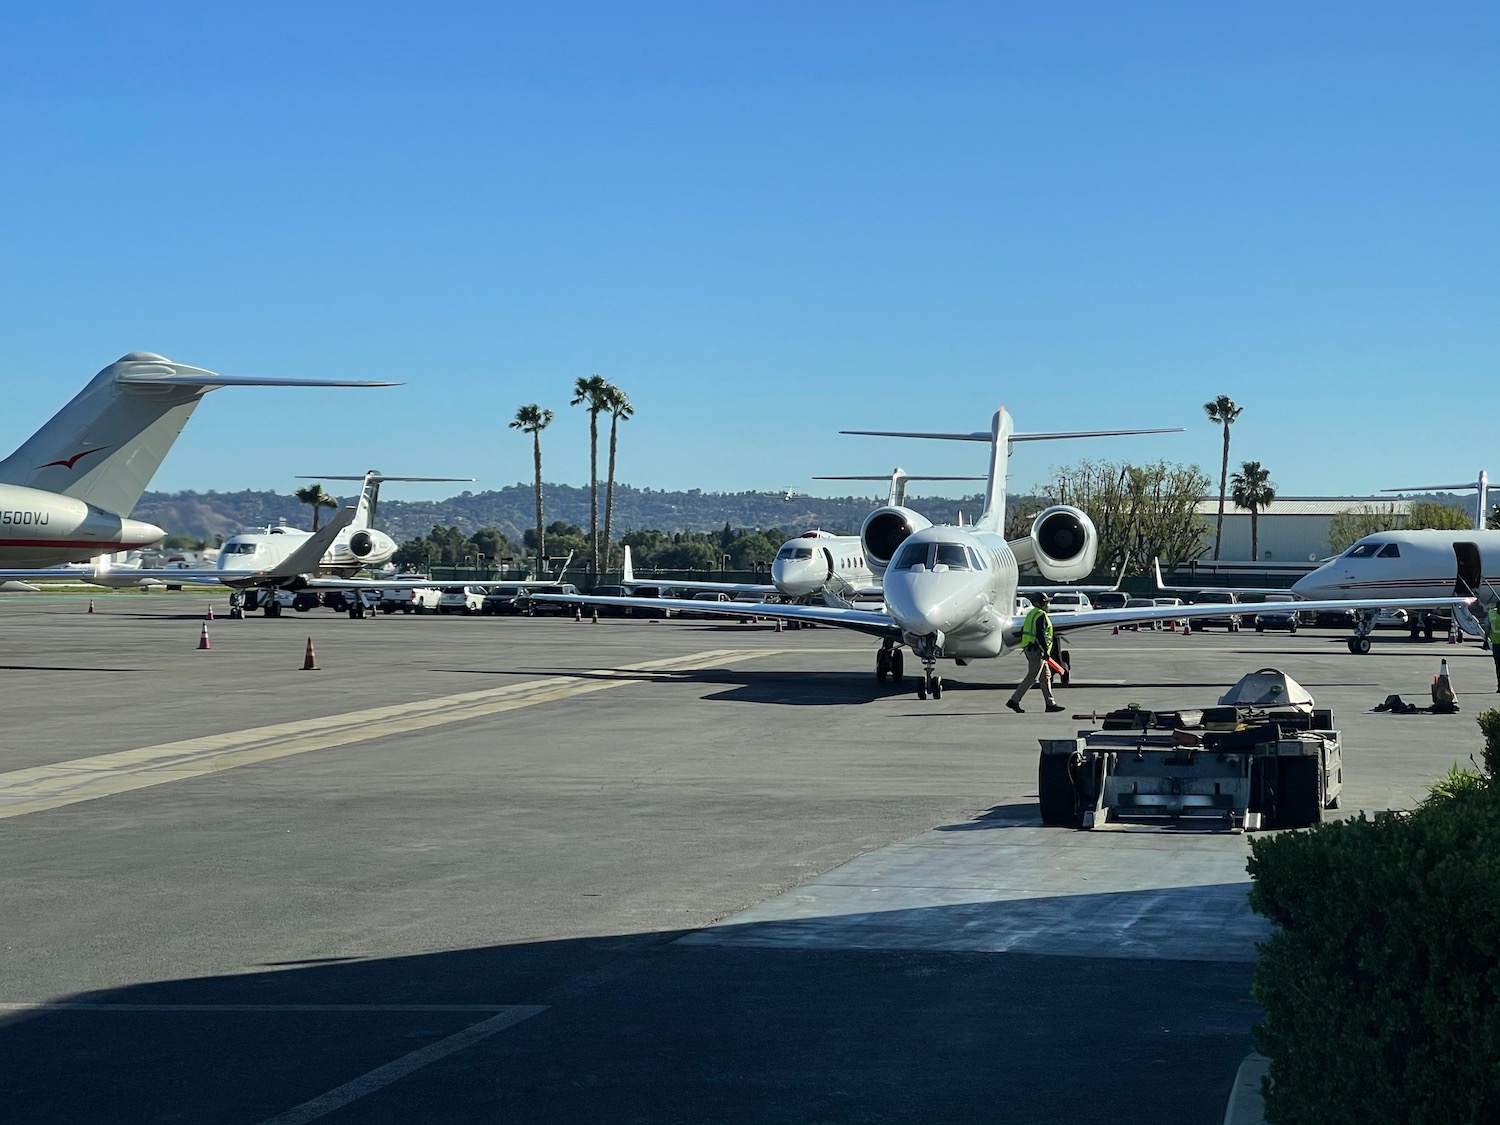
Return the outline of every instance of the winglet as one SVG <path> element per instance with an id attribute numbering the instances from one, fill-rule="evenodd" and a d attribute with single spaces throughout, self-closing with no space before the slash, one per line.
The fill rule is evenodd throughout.
<path id="1" fill-rule="evenodd" d="M 631 548 L 628 544 L 623 547 L 624 556 L 622 576 L 622 585 L 629 586 L 634 584 L 635 580 L 633 570 Z"/>
<path id="2" fill-rule="evenodd" d="M 325 554 L 337 536 L 352 522 L 359 509 L 354 506 L 344 506 L 317 532 L 312 535 L 295 551 L 279 563 L 259 573 L 258 578 L 290 578 L 312 573 L 318 569 Z"/>
<path id="3" fill-rule="evenodd" d="M 1153 559 L 1153 568 L 1156 586 L 1157 590 L 1162 591 L 1167 589 L 1163 579 L 1159 556 Z"/>

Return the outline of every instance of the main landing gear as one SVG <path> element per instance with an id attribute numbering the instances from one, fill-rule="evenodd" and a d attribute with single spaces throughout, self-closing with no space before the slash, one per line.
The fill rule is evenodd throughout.
<path id="1" fill-rule="evenodd" d="M 888 677 L 895 683 L 900 684 L 904 678 L 904 662 L 902 649 L 896 646 L 894 641 L 888 639 L 883 642 L 876 656 L 875 676 L 877 681 L 883 683 Z"/>

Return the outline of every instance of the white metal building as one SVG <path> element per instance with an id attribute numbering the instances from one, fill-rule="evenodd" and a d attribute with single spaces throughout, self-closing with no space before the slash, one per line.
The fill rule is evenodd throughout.
<path id="1" fill-rule="evenodd" d="M 1304 564 L 1329 557 L 1335 552 L 1329 540 L 1330 523 L 1336 514 L 1354 509 L 1374 510 L 1399 515 L 1410 515 L 1410 502 L 1384 497 L 1278 497 L 1258 516 L 1258 562 Z M 1229 562 L 1251 562 L 1251 520 L 1249 511 L 1235 507 L 1232 501 L 1226 498 L 1220 559 Z M 1210 561 L 1219 499 L 1215 496 L 1198 504 L 1197 511 L 1206 526 L 1204 561 Z"/>

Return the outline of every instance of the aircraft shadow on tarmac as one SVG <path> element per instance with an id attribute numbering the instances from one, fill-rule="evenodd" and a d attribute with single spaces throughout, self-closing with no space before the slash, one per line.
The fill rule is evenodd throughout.
<path id="1" fill-rule="evenodd" d="M 12 664 L 8 665 L 0 664 L 0 671 L 49 671 L 79 673 L 115 673 L 146 672 L 151 670 L 144 668 L 127 668 L 76 666 L 53 666 Z"/>
<path id="2" fill-rule="evenodd" d="M 1258 1011 L 1248 994 L 1253 965 L 1244 961 L 1071 954 L 1067 926 L 1094 917 L 1089 941 L 1130 942 L 1117 928 L 1126 919 L 1170 943 L 1177 897 L 1245 895 L 1242 885 L 1153 892 L 1158 914 L 1140 894 L 1093 895 L 892 910 L 873 919 L 888 948 L 856 944 L 871 915 L 537 942 L 355 960 L 323 959 L 290 968 L 152 983 L 72 995 L 50 1009 L 7 1012 L 0 1020 L 0 1072 L 9 1123 L 210 1121 L 223 1125 L 262 1123 L 350 1085 L 363 1093 L 331 1120 L 398 1122 L 544 1121 L 558 1125 L 612 1121 L 688 1122 L 1017 1120 L 1178 1125 L 1218 1119 Z M 518 1021 L 440 1054 L 452 1038 L 521 1004 Z M 1028 945 L 1052 951 L 974 952 L 972 934 L 991 930 L 997 949 Z M 421 1050 L 438 1056 L 427 1065 L 400 1066 Z M 1170 1097 L 1143 1097 L 1142 1075 Z"/>

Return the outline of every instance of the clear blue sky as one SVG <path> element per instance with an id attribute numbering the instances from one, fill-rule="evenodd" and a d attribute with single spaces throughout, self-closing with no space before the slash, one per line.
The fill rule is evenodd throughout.
<path id="1" fill-rule="evenodd" d="M 652 488 L 816 490 L 816 473 L 982 471 L 981 447 L 836 437 L 839 428 L 980 429 L 1003 403 L 1023 430 L 1182 424 L 1185 435 L 1017 448 L 1011 479 L 1022 486 L 1079 457 L 1194 461 L 1218 476 L 1219 436 L 1199 404 L 1224 392 L 1243 406 L 1231 458 L 1262 460 L 1284 494 L 1347 493 L 1500 471 L 1500 11 L 1493 3 L 858 3 L 9 4 L 0 20 L 0 206 L 6 218 L 0 289 L 5 324 L 0 447 L 9 452 L 109 360 L 139 348 L 228 373 L 406 379 L 386 392 L 218 390 L 204 403 L 156 478 L 156 488 L 291 488 L 298 472 L 472 474 L 483 489 L 531 479 L 530 442 L 505 426 L 523 402 L 558 412 L 543 440 L 548 479 L 587 482 L 587 420 L 566 402 L 575 377 L 599 372 L 631 394 L 638 416 L 623 429 L 619 478 Z"/>

